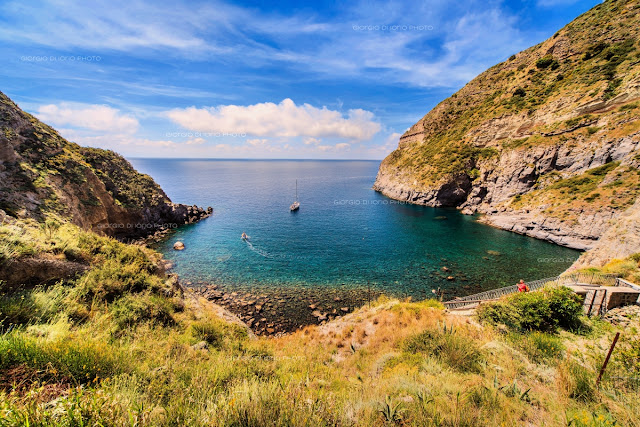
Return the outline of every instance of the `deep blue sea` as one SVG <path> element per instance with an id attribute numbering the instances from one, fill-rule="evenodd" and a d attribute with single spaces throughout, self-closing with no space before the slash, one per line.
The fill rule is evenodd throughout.
<path id="1" fill-rule="evenodd" d="M 227 289 L 261 292 L 296 292 L 313 291 L 317 294 L 336 289 L 351 290 L 370 288 L 377 292 L 419 298 L 432 295 L 432 289 L 443 288 L 449 297 L 512 284 L 521 278 L 529 280 L 555 275 L 563 271 L 579 256 L 579 252 L 481 224 L 474 217 L 462 215 L 454 209 L 433 208 L 404 204 L 387 198 L 371 190 L 380 162 L 373 161 L 225 160 L 132 159 L 132 164 L 140 171 L 152 176 L 174 202 L 214 207 L 213 216 L 197 224 L 183 227 L 157 246 L 167 259 L 175 262 L 175 270 L 184 281 L 218 284 Z M 296 180 L 301 207 L 298 212 L 289 212 L 289 206 L 294 201 Z M 177 239 L 185 243 L 186 250 L 179 252 L 171 248 Z M 248 243 L 240 239 L 243 231 L 251 237 Z"/>

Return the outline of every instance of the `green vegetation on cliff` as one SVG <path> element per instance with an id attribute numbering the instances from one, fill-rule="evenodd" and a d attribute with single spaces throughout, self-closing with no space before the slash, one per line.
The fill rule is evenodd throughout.
<path id="1" fill-rule="evenodd" d="M 639 18 L 640 5 L 634 0 L 609 0 L 586 12 L 546 41 L 517 54 L 479 75 L 458 92 L 441 102 L 401 137 L 399 147 L 382 162 L 380 178 L 389 175 L 390 184 L 380 181 L 379 188 L 395 184 L 417 191 L 429 191 L 451 181 L 456 176 L 465 175 L 474 180 L 485 170 L 500 168 L 500 159 L 515 151 L 525 152 L 545 146 L 593 147 L 602 145 L 607 140 L 636 134 L 640 129 L 640 113 L 638 106 L 637 78 L 640 71 Z"/>
<path id="2" fill-rule="evenodd" d="M 504 205 L 517 209 L 521 209 L 532 206 L 545 206 L 545 216 L 559 218 L 565 221 L 577 221 L 580 213 L 593 210 L 616 209 L 624 209 L 632 205 L 640 196 L 640 169 L 627 165 L 620 165 L 620 162 L 611 162 L 601 166 L 588 170 L 584 173 L 567 178 L 563 178 L 558 174 L 553 172 L 540 176 L 533 190 L 522 195 L 515 196 Z"/>
<path id="3" fill-rule="evenodd" d="M 638 44 L 639 13 L 640 5 L 630 0 L 610 1 L 595 7 L 572 22 L 547 41 L 524 51 L 482 73 L 457 93 L 439 104 L 401 138 L 401 146 L 385 160 L 383 167 L 397 169 L 417 180 L 419 188 L 432 186 L 450 175 L 469 172 L 490 147 L 492 156 L 497 156 L 501 151 L 542 144 L 557 144 L 576 136 L 574 132 L 606 117 L 618 116 L 625 112 L 634 112 L 632 127 L 626 130 L 625 135 L 639 130 L 637 104 L 623 105 L 623 112 L 598 111 L 582 115 L 580 107 L 599 100 L 608 101 L 626 92 L 634 83 L 640 68 L 640 48 Z M 520 123 L 520 129 L 507 129 L 506 135 L 484 134 L 495 120 L 495 133 L 504 133 L 505 129 L 500 124 L 506 117 L 515 117 Z M 419 134 L 410 143 L 403 144 L 402 139 L 414 134 Z M 589 127 L 585 138 L 597 132 L 597 128 Z M 545 117 L 536 117 L 537 111 L 544 113 Z M 569 120 L 561 118 L 574 116 Z M 606 26 L 606 31 L 598 30 Z"/>
<path id="4" fill-rule="evenodd" d="M 479 75 L 450 97 L 445 99 L 402 135 L 398 147 L 381 164 L 374 188 L 390 197 L 423 205 L 459 207 L 465 214 L 480 213 L 485 223 L 582 250 L 591 249 L 622 213 L 631 208 L 640 197 L 640 84 L 640 4 L 635 0 L 607 0 L 577 18 L 544 42 L 516 54 Z M 640 249 L 625 247 L 624 257 Z"/>
<path id="5" fill-rule="evenodd" d="M 0 91 L 0 197 L 0 209 L 12 217 L 43 219 L 51 215 L 62 217 L 84 228 L 119 237 L 138 237 L 168 224 L 177 225 L 195 221 L 209 215 L 204 210 L 172 203 L 160 187 L 147 175 L 138 173 L 127 160 L 113 151 L 82 147 L 63 138 L 52 128 L 22 110 Z"/>

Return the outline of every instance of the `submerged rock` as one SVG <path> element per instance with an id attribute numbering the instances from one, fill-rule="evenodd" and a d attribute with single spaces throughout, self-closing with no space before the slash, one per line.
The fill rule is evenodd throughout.
<path id="1" fill-rule="evenodd" d="M 179 242 L 175 242 L 172 249 L 180 251 L 185 249 L 185 246 L 183 242 L 177 241 Z"/>

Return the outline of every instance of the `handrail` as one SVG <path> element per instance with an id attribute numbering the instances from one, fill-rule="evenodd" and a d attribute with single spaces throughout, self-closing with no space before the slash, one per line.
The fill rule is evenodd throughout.
<path id="1" fill-rule="evenodd" d="M 619 278 L 614 274 L 591 273 L 577 272 L 527 282 L 530 291 L 534 291 L 542 288 L 547 285 L 552 285 L 556 286 L 565 285 L 590 284 L 607 285 L 611 286 L 621 283 L 629 287 L 640 290 L 640 287 Z M 495 289 L 453 299 L 444 303 L 447 308 L 458 308 L 478 303 L 489 300 L 494 300 L 506 295 L 514 293 L 518 291 L 518 285 L 511 285 L 504 287 Z"/>
<path id="2" fill-rule="evenodd" d="M 623 279 L 619 278 L 618 277 L 617 282 L 618 284 L 622 286 L 632 288 L 632 289 L 640 291 L 640 286 L 637 285 Z"/>

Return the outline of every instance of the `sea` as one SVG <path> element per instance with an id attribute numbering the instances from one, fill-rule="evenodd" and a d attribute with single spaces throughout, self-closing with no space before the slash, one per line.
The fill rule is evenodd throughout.
<path id="1" fill-rule="evenodd" d="M 476 216 L 463 215 L 455 209 L 417 206 L 387 198 L 372 189 L 380 161 L 288 160 L 255 160 L 129 159 L 136 169 L 153 177 L 174 202 L 214 208 L 212 216 L 196 224 L 181 227 L 155 247 L 173 264 L 183 283 L 193 286 L 216 284 L 223 290 L 291 298 L 299 297 L 318 304 L 323 300 L 349 298 L 356 304 L 381 295 L 418 299 L 435 297 L 447 299 L 516 283 L 519 279 L 532 280 L 557 275 L 570 266 L 581 252 L 479 223 Z M 296 185 L 300 209 L 292 213 L 288 208 L 296 198 Z M 177 241 L 184 242 L 186 250 L 176 252 L 172 245 Z M 250 236 L 246 241 L 240 238 L 243 232 Z"/>

